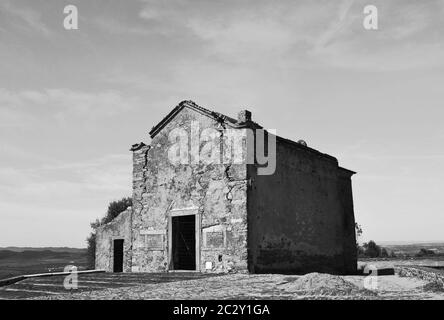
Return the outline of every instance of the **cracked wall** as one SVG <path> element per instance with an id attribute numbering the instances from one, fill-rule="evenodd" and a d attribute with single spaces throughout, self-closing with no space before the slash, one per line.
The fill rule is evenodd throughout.
<path id="1" fill-rule="evenodd" d="M 121 213 L 110 222 L 97 228 L 96 233 L 96 248 L 95 269 L 102 269 L 111 272 L 113 271 L 113 260 L 114 256 L 113 251 L 114 247 L 113 246 L 115 239 L 124 239 L 123 271 L 127 272 L 131 271 L 131 219 L 132 209 L 130 206 L 127 210 Z"/>
<path id="2" fill-rule="evenodd" d="M 247 269 L 247 221 L 246 210 L 247 180 L 245 164 L 206 164 L 202 162 L 195 164 L 172 164 L 168 157 L 168 149 L 171 145 L 168 139 L 169 132 L 176 128 L 183 128 L 191 137 L 191 123 L 197 121 L 201 131 L 207 128 L 224 129 L 222 124 L 199 113 L 185 108 L 154 137 L 149 146 L 145 146 L 133 152 L 133 207 L 134 213 L 132 225 L 133 233 L 132 240 L 133 244 L 132 267 L 133 272 L 153 272 L 166 271 L 170 268 L 168 234 L 168 218 L 173 210 L 196 208 L 200 223 L 200 271 L 221 272 Z M 146 232 L 159 235 L 157 241 L 161 241 L 163 246 L 152 248 L 147 241 Z M 213 226 L 218 226 L 219 231 L 211 232 Z M 213 240 L 220 236 L 222 241 Z"/>
<path id="3" fill-rule="evenodd" d="M 198 122 L 200 132 L 209 128 L 216 129 L 223 138 L 224 122 L 215 120 L 197 111 L 184 108 L 170 120 L 154 137 L 149 146 L 141 144 L 133 148 L 133 208 L 97 231 L 97 268 L 112 271 L 112 239 L 118 237 L 125 238 L 124 270 L 135 272 L 164 272 L 172 269 L 170 237 L 171 216 L 179 214 L 196 214 L 198 270 L 208 272 L 249 271 L 255 273 L 275 272 L 280 273 L 304 273 L 308 272 L 351 273 L 356 272 L 356 257 L 353 204 L 351 182 L 352 171 L 340 168 L 335 158 L 285 139 L 277 137 L 275 174 L 262 176 L 257 174 L 257 165 L 228 163 L 220 164 L 200 162 L 195 164 L 173 164 L 168 157 L 168 151 L 172 144 L 168 138 L 171 131 L 178 128 L 184 129 L 191 138 L 192 132 L 191 123 Z M 246 155 L 247 144 L 244 138 L 241 151 Z M 223 139 L 220 144 L 221 151 L 229 146 Z M 204 141 L 198 147 L 203 148 Z"/>

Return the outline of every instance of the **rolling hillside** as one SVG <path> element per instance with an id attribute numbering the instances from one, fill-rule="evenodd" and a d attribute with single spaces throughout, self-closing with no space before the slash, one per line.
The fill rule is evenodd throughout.
<path id="1" fill-rule="evenodd" d="M 13 247 L 12 250 L 0 248 L 0 279 L 26 274 L 63 271 L 64 267 L 68 265 L 73 264 L 77 266 L 79 270 L 86 269 L 87 262 L 86 259 L 86 249 L 60 248 L 21 248 Z"/>

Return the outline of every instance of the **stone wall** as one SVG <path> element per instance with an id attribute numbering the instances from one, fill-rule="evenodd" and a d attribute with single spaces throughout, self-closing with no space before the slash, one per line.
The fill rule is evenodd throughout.
<path id="1" fill-rule="evenodd" d="M 248 241 L 249 251 L 249 271 L 256 273 L 270 272 L 289 273 L 326 272 L 339 274 L 356 272 L 356 255 L 351 252 L 350 248 L 355 245 L 354 224 L 350 177 L 346 178 L 338 166 L 337 160 L 330 156 L 322 154 L 314 150 L 278 137 L 277 146 L 276 172 L 271 176 L 257 176 L 257 166 L 252 165 L 248 166 L 248 174 L 251 179 L 251 187 L 248 193 L 249 237 Z"/>
<path id="2" fill-rule="evenodd" d="M 113 259 L 114 257 L 113 252 L 114 248 L 113 245 L 115 239 L 124 239 L 124 246 L 123 271 L 127 272 L 131 271 L 131 222 L 132 208 L 128 208 L 127 210 L 121 213 L 109 223 L 99 227 L 96 231 L 96 250 L 95 269 L 102 269 L 111 272 L 113 271 Z"/>
<path id="3" fill-rule="evenodd" d="M 149 146 L 145 146 L 133 152 L 133 205 L 134 213 L 132 225 L 133 233 L 132 237 L 133 243 L 132 272 L 155 272 L 166 271 L 172 268 L 169 258 L 168 225 L 171 212 L 179 210 L 187 210 L 197 213 L 201 228 L 199 232 L 200 261 L 199 270 L 204 271 L 247 270 L 247 234 L 246 199 L 247 192 L 246 165 L 232 164 L 208 164 L 202 163 L 185 165 L 172 163 L 168 157 L 168 151 L 172 144 L 168 138 L 170 131 L 181 127 L 191 136 L 191 123 L 198 122 L 200 132 L 207 128 L 223 129 L 217 121 L 197 112 L 184 108 L 153 138 Z"/>
<path id="4" fill-rule="evenodd" d="M 357 255 L 356 240 L 355 221 L 351 177 L 352 173 L 346 169 L 340 168 L 338 172 L 339 195 L 343 214 L 342 216 L 343 222 L 342 236 L 343 240 L 344 273 L 349 274 L 353 274 L 357 272 Z"/>
<path id="5" fill-rule="evenodd" d="M 133 204 L 132 213 L 126 212 L 98 230 L 97 241 L 96 268 L 112 271 L 112 239 L 118 237 L 125 238 L 125 271 L 140 272 L 162 272 L 174 269 L 171 259 L 171 231 L 172 216 L 193 214 L 196 218 L 196 240 L 197 270 L 211 272 L 246 271 L 257 273 L 269 272 L 290 273 L 322 272 L 335 273 L 356 273 L 356 255 L 353 204 L 351 178 L 353 172 L 340 168 L 335 158 L 288 140 L 277 137 L 276 170 L 274 174 L 261 176 L 257 174 L 257 165 L 238 164 L 223 161 L 223 150 L 229 146 L 224 138 L 226 124 L 195 110 L 184 108 L 168 121 L 161 123 L 163 127 L 156 132 L 149 146 L 142 144 L 133 146 Z M 219 164 L 201 159 L 197 162 L 193 161 L 193 142 L 205 129 L 217 129 L 216 136 L 221 137 Z M 175 142 L 169 140 L 171 133 L 179 129 L 186 133 L 191 155 L 187 155 L 188 164 L 173 163 L 169 153 Z M 247 144 L 244 138 L 241 149 L 245 160 Z M 196 149 L 201 150 L 208 141 L 199 141 Z M 249 119 L 250 115 L 245 112 L 244 117 Z M 243 131 L 242 126 L 238 126 L 236 130 Z"/>
<path id="6" fill-rule="evenodd" d="M 398 266 L 398 272 L 399 276 L 406 277 L 415 277 L 437 285 L 444 291 L 444 271 L 439 270 L 431 268 L 416 266 Z"/>

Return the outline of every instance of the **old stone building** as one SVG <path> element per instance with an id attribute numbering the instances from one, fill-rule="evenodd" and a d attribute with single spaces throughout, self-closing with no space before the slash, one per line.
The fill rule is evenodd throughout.
<path id="1" fill-rule="evenodd" d="M 251 120 L 251 112 L 241 111 L 236 119 L 203 108 L 190 101 L 183 101 L 150 131 L 151 141 L 149 145 L 140 143 L 133 146 L 133 207 L 122 213 L 110 223 L 97 229 L 96 268 L 111 271 L 138 272 L 164 272 L 176 270 L 194 270 L 204 272 L 248 271 L 254 273 L 305 273 L 314 271 L 341 274 L 355 272 L 357 263 L 351 178 L 354 172 L 340 167 L 336 158 L 310 148 L 302 141 L 294 142 L 272 134 L 270 129 L 264 136 L 267 156 L 276 155 L 272 174 L 260 174 L 265 165 L 257 156 L 260 125 Z M 216 155 L 221 161 L 204 161 L 195 158 L 206 142 L 198 139 L 197 148 L 195 142 L 203 132 L 219 132 L 216 140 L 222 151 Z M 225 136 L 228 129 L 241 133 L 240 149 L 243 161 L 223 159 L 224 151 L 234 146 Z M 178 131 L 186 134 L 189 151 L 184 153 L 172 148 Z M 179 155 L 184 162 L 173 162 L 171 157 Z M 274 138 L 275 146 L 269 144 Z"/>

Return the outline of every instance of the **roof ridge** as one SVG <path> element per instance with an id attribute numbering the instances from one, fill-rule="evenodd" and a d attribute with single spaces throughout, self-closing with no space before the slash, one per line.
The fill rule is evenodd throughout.
<path id="1" fill-rule="evenodd" d="M 185 107 L 191 108 L 192 109 L 203 114 L 213 118 L 218 121 L 222 121 L 233 124 L 238 123 L 235 119 L 223 114 L 203 107 L 191 100 L 183 100 L 171 111 L 156 125 L 151 129 L 149 133 L 152 139 L 177 113 Z"/>

